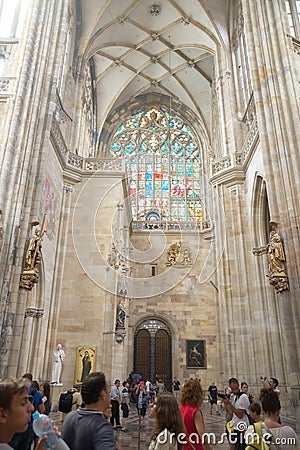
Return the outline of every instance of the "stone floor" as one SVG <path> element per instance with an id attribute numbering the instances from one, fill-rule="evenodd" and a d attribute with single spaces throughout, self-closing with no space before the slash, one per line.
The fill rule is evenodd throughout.
<path id="1" fill-rule="evenodd" d="M 146 430 L 139 429 L 138 418 L 136 411 L 133 404 L 127 426 L 130 432 L 125 433 L 120 430 L 115 431 L 116 437 L 119 441 L 122 450 L 132 449 L 133 450 L 148 450 L 154 419 L 149 416 L 149 408 L 146 417 Z M 206 432 L 215 433 L 217 441 L 219 441 L 220 437 L 224 431 L 225 418 L 225 414 L 223 413 L 219 416 L 214 413 L 214 415 L 209 415 L 209 406 L 206 402 L 202 408 L 204 417 Z M 215 445 L 214 449 L 229 447 L 226 442 L 222 446 L 220 443 Z"/>
<path id="2" fill-rule="evenodd" d="M 127 425 L 129 432 L 125 433 L 120 430 L 115 430 L 114 433 L 120 444 L 122 450 L 148 450 L 154 419 L 148 415 L 151 408 L 148 408 L 146 416 L 146 425 L 145 430 L 139 428 L 139 421 L 135 405 L 132 405 Z M 223 411 L 219 417 L 216 413 L 210 416 L 210 405 L 206 402 L 202 403 L 202 408 L 205 425 L 205 429 L 207 433 L 213 433 L 216 438 L 216 444 L 210 446 L 215 450 L 229 450 L 229 446 L 227 441 L 221 439 L 225 426 L 225 414 Z M 51 418 L 55 421 L 60 429 L 60 413 L 50 413 Z M 295 429 L 295 421 L 282 417 L 282 423 L 291 426 Z"/>

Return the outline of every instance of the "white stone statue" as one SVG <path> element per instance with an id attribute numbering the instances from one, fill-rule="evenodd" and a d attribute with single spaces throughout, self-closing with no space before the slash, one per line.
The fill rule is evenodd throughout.
<path id="1" fill-rule="evenodd" d="M 51 384 L 61 385 L 60 384 L 60 377 L 62 368 L 62 364 L 65 357 L 65 353 L 62 349 L 62 345 L 58 344 L 56 349 L 53 353 L 53 364 L 52 371 Z"/>

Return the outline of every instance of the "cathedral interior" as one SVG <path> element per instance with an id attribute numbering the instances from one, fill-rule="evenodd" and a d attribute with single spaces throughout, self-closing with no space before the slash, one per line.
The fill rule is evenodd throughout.
<path id="1" fill-rule="evenodd" d="M 65 354 L 60 381 L 66 388 L 81 380 L 83 361 L 88 361 L 88 371 L 103 371 L 112 385 L 115 378 L 125 379 L 130 372 L 141 373 L 144 379 L 163 379 L 168 387 L 175 375 L 180 380 L 198 376 L 206 389 L 212 380 L 225 389 L 231 376 L 247 382 L 254 392 L 259 390 L 261 376 L 278 378 L 284 415 L 300 419 L 300 247 L 299 243 L 300 163 L 299 91 L 300 71 L 300 0 L 65 0 L 1 0 L 0 5 L 0 225 L 1 377 L 18 376 L 30 371 L 39 381 L 51 381 L 53 354 L 59 343 Z"/>

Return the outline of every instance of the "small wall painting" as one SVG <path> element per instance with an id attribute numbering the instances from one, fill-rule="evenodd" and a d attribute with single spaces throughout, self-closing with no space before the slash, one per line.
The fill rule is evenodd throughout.
<path id="1" fill-rule="evenodd" d="M 78 346 L 76 352 L 76 358 L 75 379 L 75 383 L 81 383 L 86 377 L 86 376 L 95 371 L 96 363 L 96 346 Z"/>
<path id="2" fill-rule="evenodd" d="M 187 368 L 205 368 L 207 367 L 206 358 L 206 344 L 205 340 L 187 340 L 186 342 Z"/>

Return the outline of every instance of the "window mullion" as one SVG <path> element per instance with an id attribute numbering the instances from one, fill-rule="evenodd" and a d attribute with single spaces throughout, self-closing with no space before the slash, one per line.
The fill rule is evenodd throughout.
<path id="1" fill-rule="evenodd" d="M 184 154 L 184 160 L 183 158 L 184 166 L 184 185 L 185 203 L 185 216 L 184 218 L 185 222 L 188 222 L 188 208 L 187 191 L 187 181 L 186 164 L 186 151 Z"/>
<path id="2" fill-rule="evenodd" d="M 138 123 L 137 141 L 136 164 L 136 172 L 137 170 L 136 178 L 137 176 L 136 183 L 136 201 L 135 199 L 136 205 L 136 219 L 138 219 L 139 207 L 138 201 L 139 195 L 139 182 L 140 162 L 140 145 L 141 141 L 140 136 L 140 120 Z"/>

